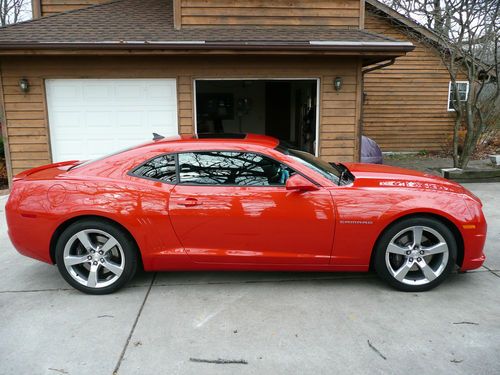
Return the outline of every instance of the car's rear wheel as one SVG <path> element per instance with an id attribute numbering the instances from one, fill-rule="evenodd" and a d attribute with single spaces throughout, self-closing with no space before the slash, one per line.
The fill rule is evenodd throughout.
<path id="1" fill-rule="evenodd" d="M 374 262 L 375 269 L 380 277 L 394 287 L 402 291 L 415 292 L 430 290 L 440 284 L 452 271 L 456 260 L 457 248 L 455 239 L 450 229 L 440 221 L 429 217 L 415 217 L 402 220 L 393 225 L 382 235 L 377 244 Z"/>
<path id="2" fill-rule="evenodd" d="M 108 222 L 96 220 L 82 220 L 72 224 L 62 233 L 57 242 L 55 255 L 58 268 L 64 279 L 75 288 L 83 292 L 91 294 L 109 294 L 124 286 L 135 274 L 137 267 L 137 249 L 133 239 L 118 226 Z"/>

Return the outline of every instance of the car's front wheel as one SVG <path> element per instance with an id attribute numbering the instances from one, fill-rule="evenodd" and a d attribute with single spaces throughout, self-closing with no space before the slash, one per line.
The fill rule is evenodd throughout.
<path id="1" fill-rule="evenodd" d="M 393 225 L 382 235 L 377 244 L 374 262 L 375 269 L 380 277 L 394 287 L 402 291 L 415 292 L 430 290 L 440 284 L 452 271 L 456 260 L 457 248 L 455 239 L 450 229 L 440 221 L 430 217 L 415 217 L 402 220 Z"/>
<path id="2" fill-rule="evenodd" d="M 72 224 L 61 234 L 56 244 L 56 262 L 59 270 L 64 279 L 73 287 L 83 292 L 91 294 L 106 294 L 114 292 L 125 285 L 135 274 L 137 267 L 137 251 L 135 243 L 120 227 L 109 222 L 96 220 L 82 220 Z"/>

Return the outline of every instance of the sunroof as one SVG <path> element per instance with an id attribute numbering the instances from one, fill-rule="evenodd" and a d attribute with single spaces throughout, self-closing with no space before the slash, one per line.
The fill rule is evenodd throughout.
<path id="1" fill-rule="evenodd" d="M 247 135 L 243 133 L 198 133 L 195 138 L 202 139 L 244 139 Z"/>

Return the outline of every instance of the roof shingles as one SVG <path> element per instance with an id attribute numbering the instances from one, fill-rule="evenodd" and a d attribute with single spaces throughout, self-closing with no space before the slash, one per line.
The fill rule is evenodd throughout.
<path id="1" fill-rule="evenodd" d="M 177 31 L 174 27 L 171 0 L 116 0 L 111 2 L 80 9 L 0 28 L 0 48 L 21 48 L 25 46 L 54 47 L 73 44 L 84 45 L 125 45 L 129 48 L 146 44 L 155 45 L 195 44 L 214 45 L 230 44 L 243 47 L 269 45 L 309 45 L 309 41 L 321 41 L 338 42 L 344 45 L 355 44 L 359 47 L 364 44 L 392 46 L 404 50 L 404 46 L 396 40 L 357 29 L 335 29 L 327 27 L 302 26 L 272 27 L 187 27 Z"/>

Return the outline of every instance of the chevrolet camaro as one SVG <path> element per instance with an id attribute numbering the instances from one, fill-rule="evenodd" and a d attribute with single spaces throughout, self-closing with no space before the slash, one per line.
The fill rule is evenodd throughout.
<path id="1" fill-rule="evenodd" d="M 290 148 L 271 137 L 247 134 L 200 134 L 167 138 L 156 135 L 153 141 L 96 160 L 60 162 L 25 171 L 15 177 L 6 208 L 9 236 L 16 249 L 22 254 L 57 266 L 63 278 L 76 289 L 90 294 L 107 294 L 123 287 L 140 267 L 147 271 L 190 270 L 333 271 L 367 271 L 372 269 L 391 286 L 403 291 L 425 291 L 437 286 L 456 268 L 465 271 L 480 267 L 484 261 L 483 247 L 486 235 L 486 224 L 480 200 L 459 184 L 424 173 L 375 164 L 328 163 L 308 153 Z"/>

